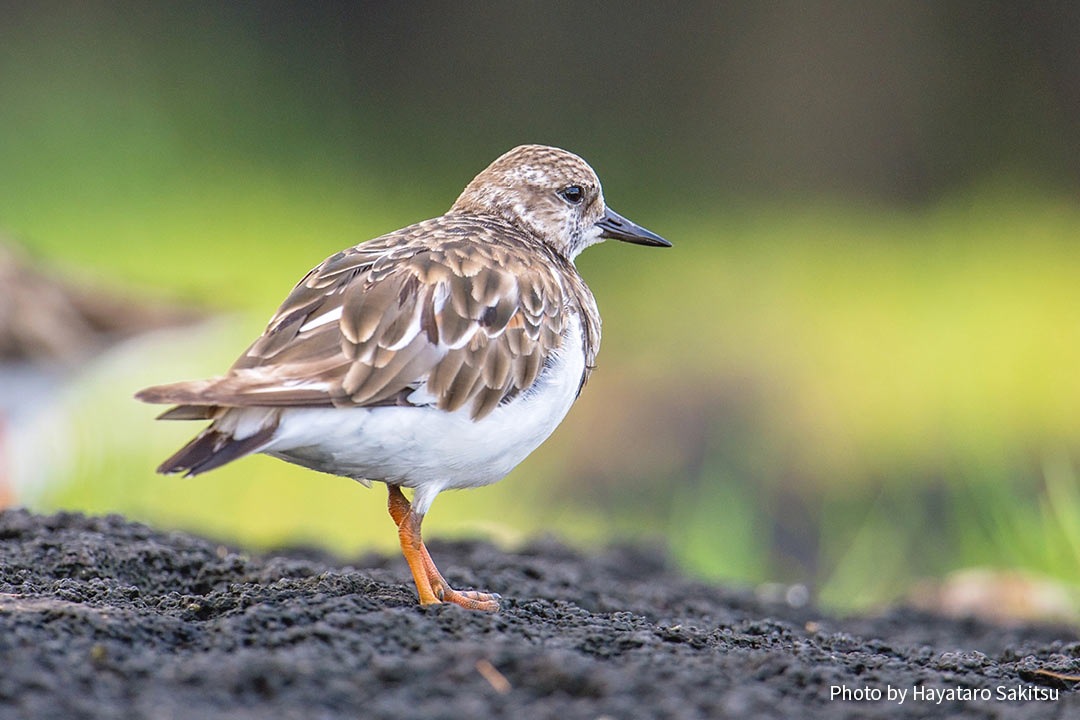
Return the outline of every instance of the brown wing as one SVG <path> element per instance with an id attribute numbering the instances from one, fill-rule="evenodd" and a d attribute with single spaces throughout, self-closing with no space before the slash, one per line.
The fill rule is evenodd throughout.
<path id="1" fill-rule="evenodd" d="M 567 283 L 529 247 L 507 235 L 507 227 L 444 216 L 336 254 L 309 273 L 293 290 L 262 334 L 223 378 L 150 388 L 138 394 L 142 400 L 187 405 L 368 407 L 382 405 L 433 405 L 450 412 L 468 405 L 475 420 L 533 384 L 550 353 L 561 345 L 569 310 L 585 314 L 590 336 L 592 307 L 581 307 L 578 283 Z M 192 411 L 176 411 L 175 418 L 190 415 Z"/>

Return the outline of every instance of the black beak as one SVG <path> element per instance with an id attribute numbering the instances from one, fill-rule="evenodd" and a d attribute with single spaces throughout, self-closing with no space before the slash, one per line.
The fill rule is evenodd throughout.
<path id="1" fill-rule="evenodd" d="M 595 224 L 602 229 L 601 237 L 619 240 L 636 244 L 661 247 L 671 247 L 672 243 L 660 236 L 634 223 L 608 208 L 603 217 Z"/>

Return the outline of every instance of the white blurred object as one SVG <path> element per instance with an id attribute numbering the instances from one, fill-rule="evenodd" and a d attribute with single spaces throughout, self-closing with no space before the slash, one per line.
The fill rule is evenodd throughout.
<path id="1" fill-rule="evenodd" d="M 140 442 L 146 437 L 141 428 L 151 427 L 148 421 L 157 411 L 133 400 L 134 391 L 163 377 L 201 376 L 216 359 L 215 348 L 234 350 L 235 321 L 227 318 L 141 334 L 118 343 L 79 364 L 76 371 L 62 372 L 41 370 L 8 375 L 5 367 L 0 364 L 0 413 L 9 412 L 6 436 L 0 439 L 6 447 L 9 504 L 34 505 L 55 480 L 74 476 L 77 462 L 87 466 L 104 461 L 110 451 L 127 444 Z M 185 350 L 194 345 L 206 348 L 207 357 L 194 359 Z M 3 391 L 13 384 L 19 388 L 9 395 Z M 4 462 L 4 451 L 0 447 L 0 463 Z"/>
<path id="2" fill-rule="evenodd" d="M 0 237 L 0 508 L 23 501 L 23 492 L 34 484 L 26 479 L 41 475 L 36 469 L 65 455 L 66 443 L 63 434 L 42 429 L 58 426 L 64 392 L 72 381 L 84 375 L 109 349 L 141 333 L 161 328 L 189 325 L 202 314 L 158 303 L 141 301 L 112 290 L 86 287 L 72 282 L 29 258 L 27 254 Z"/>
<path id="3" fill-rule="evenodd" d="M 1073 624 L 1078 621 L 1076 598 L 1076 589 L 1056 580 L 1024 571 L 986 568 L 968 568 L 953 572 L 939 580 L 921 582 L 913 588 L 908 597 L 909 603 L 918 609 L 959 618 L 972 617 L 1000 624 L 1018 624 L 1026 622 L 1052 622 Z"/>

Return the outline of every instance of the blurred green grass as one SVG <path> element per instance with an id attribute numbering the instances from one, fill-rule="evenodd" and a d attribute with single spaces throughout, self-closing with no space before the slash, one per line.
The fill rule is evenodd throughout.
<path id="1" fill-rule="evenodd" d="M 509 543 L 547 531 L 587 546 L 619 536 L 665 538 L 684 567 L 711 578 L 806 581 L 833 607 L 860 607 L 898 596 L 918 577 L 973 565 L 1028 568 L 1076 585 L 1080 563 L 1080 505 L 1074 468 L 1080 427 L 1079 208 L 1075 198 L 1013 174 L 987 179 L 924 207 L 901 209 L 821 196 L 752 203 L 656 187 L 650 169 L 680 175 L 672 157 L 638 157 L 617 145 L 643 128 L 612 127 L 598 158 L 559 131 L 519 140 L 559 142 L 595 161 L 613 207 L 676 243 L 668 252 L 605 244 L 579 259 L 605 318 L 598 372 L 557 434 L 505 481 L 490 488 L 439 497 L 425 526 L 430 535 L 484 535 Z M 130 394 L 143 385 L 220 373 L 246 345 L 303 272 L 340 248 L 444 211 L 465 182 L 493 157 L 471 156 L 502 116 L 494 114 L 458 146 L 465 110 L 445 128 L 423 113 L 423 98 L 357 93 L 346 51 L 314 42 L 286 51 L 218 8 L 196 33 L 162 9 L 140 13 L 87 7 L 48 11 L 7 33 L 0 54 L 0 117 L 0 230 L 11 234 L 66 276 L 232 314 L 193 337 L 169 337 L 109 356 L 68 392 L 39 452 L 50 481 L 33 499 L 35 507 L 121 513 L 158 525 L 189 528 L 256 547 L 308 541 L 348 553 L 397 544 L 380 492 L 257 456 L 194 479 L 155 476 L 151 469 L 195 431 L 193 424 L 152 423 L 156 409 L 135 404 Z M 556 102 L 541 117 L 562 114 Z"/>
<path id="2" fill-rule="evenodd" d="M 552 440 L 508 479 L 491 489 L 442 496 L 426 526 L 433 535 L 483 534 L 508 542 L 543 531 L 587 544 L 622 535 L 666 537 L 685 566 L 702 574 L 752 581 L 799 576 L 776 562 L 774 525 L 787 522 L 774 499 L 793 493 L 813 506 L 815 583 L 825 603 L 857 607 L 896 596 L 916 577 L 974 564 L 1029 567 L 1075 583 L 1080 505 L 1068 460 L 1080 409 L 1080 341 L 1077 233 L 1080 215 L 1073 203 L 997 184 L 920 211 L 818 203 L 681 209 L 644 216 L 610 198 L 616 208 L 674 240 L 676 249 L 658 253 L 608 243 L 579 260 L 606 320 L 599 370 L 573 414 Z M 78 459 L 40 500 L 40 507 L 123 513 L 158 524 L 190 528 L 260 547 L 311 541 L 345 552 L 395 545 L 380 492 L 259 457 L 189 480 L 153 476 L 151 468 L 195 430 L 188 424 L 151 424 L 154 410 L 130 402 L 130 392 L 145 384 L 220 372 L 259 330 L 273 308 L 306 269 L 343 246 L 442 211 L 454 194 L 429 202 L 410 197 L 387 203 L 362 179 L 298 173 L 285 178 L 237 167 L 129 202 L 85 203 L 78 209 L 37 189 L 3 198 L 0 213 L 23 241 L 64 271 L 240 314 L 196 347 L 174 348 L 152 365 L 106 367 L 72 404 Z M 590 500 L 578 456 L 588 450 L 605 406 L 629 407 L 649 449 L 650 408 L 615 398 L 631 383 L 700 390 L 707 424 L 701 466 L 689 480 L 681 456 L 660 463 L 646 495 L 666 501 L 633 503 L 615 482 Z M 726 417 L 722 386 L 749 387 L 750 399 Z M 611 464 L 638 439 L 616 439 Z M 1038 472 L 1050 456 L 1062 458 L 1051 475 Z M 733 426 L 742 440 L 724 437 Z"/>

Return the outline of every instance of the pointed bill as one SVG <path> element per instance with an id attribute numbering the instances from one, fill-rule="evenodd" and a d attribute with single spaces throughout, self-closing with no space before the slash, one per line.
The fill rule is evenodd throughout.
<path id="1" fill-rule="evenodd" d="M 627 219 L 609 208 L 607 208 L 605 214 L 595 225 L 601 229 L 601 237 L 649 246 L 666 247 L 671 247 L 672 243 L 660 236 L 646 229 Z"/>

